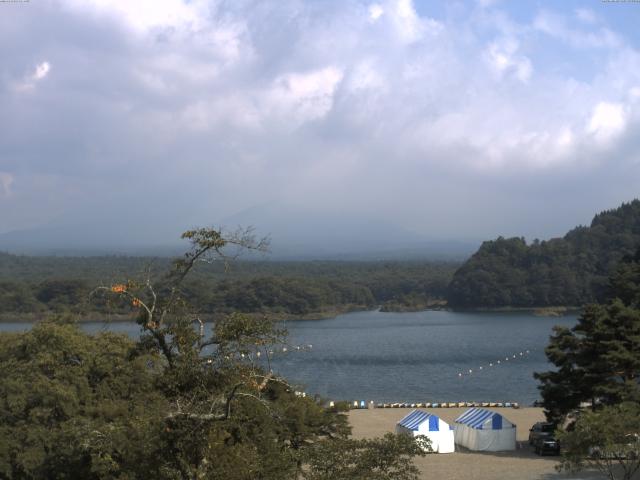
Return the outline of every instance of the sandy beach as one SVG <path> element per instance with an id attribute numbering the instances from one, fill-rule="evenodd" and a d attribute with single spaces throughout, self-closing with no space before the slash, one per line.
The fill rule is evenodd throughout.
<path id="1" fill-rule="evenodd" d="M 558 473 L 554 468 L 558 463 L 558 457 L 536 455 L 528 444 L 528 430 L 536 422 L 545 420 L 541 408 L 523 408 L 519 409 L 499 408 L 494 410 L 500 413 L 517 426 L 518 449 L 510 452 L 472 452 L 456 448 L 457 452 L 450 454 L 432 454 L 414 461 L 422 473 L 421 479 L 454 480 L 488 480 L 511 479 L 525 480 L 542 479 L 546 480 L 559 479 L 594 479 L 605 478 L 594 472 L 582 472 L 575 474 Z M 412 409 L 386 409 L 356 410 L 349 411 L 349 421 L 353 428 L 353 438 L 373 438 L 394 431 L 396 422 Z M 440 409 L 421 409 L 435 414 L 451 424 L 467 408 L 442 408 Z"/>

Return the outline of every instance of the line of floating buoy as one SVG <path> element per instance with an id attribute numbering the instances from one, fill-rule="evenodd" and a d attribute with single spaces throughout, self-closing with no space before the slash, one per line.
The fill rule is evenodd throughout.
<path id="1" fill-rule="evenodd" d="M 501 359 L 494 362 L 490 362 L 488 365 L 481 366 L 476 370 L 481 371 L 486 367 L 491 368 L 498 365 L 502 365 L 502 362 L 507 362 L 514 359 L 518 359 L 519 357 L 523 357 L 530 354 L 532 350 L 524 350 L 520 352 L 504 358 L 504 360 Z M 456 375 L 460 378 L 466 375 L 472 375 L 474 372 L 473 368 L 466 371 L 460 372 Z"/>
<path id="2" fill-rule="evenodd" d="M 501 408 L 518 408 L 520 407 L 518 402 L 430 402 L 408 403 L 375 403 L 372 401 L 368 402 L 362 401 L 354 401 L 348 405 L 353 409 L 389 408 L 461 408 L 478 407 Z M 333 407 L 336 405 L 334 401 L 329 402 L 329 407 Z"/>

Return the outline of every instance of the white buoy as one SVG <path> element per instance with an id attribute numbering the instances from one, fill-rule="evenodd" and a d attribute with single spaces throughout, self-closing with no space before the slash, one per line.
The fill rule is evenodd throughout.
<path id="1" fill-rule="evenodd" d="M 490 362 L 489 367 L 492 367 L 493 365 L 493 363 L 491 363 Z"/>
<path id="2" fill-rule="evenodd" d="M 473 372 L 470 368 L 469 370 L 469 374 L 471 374 Z"/>
<path id="3" fill-rule="evenodd" d="M 478 368 L 481 370 L 484 368 L 481 366 Z"/>
<path id="4" fill-rule="evenodd" d="M 500 364 L 502 362 L 499 360 L 498 359 L 497 364 Z"/>
<path id="5" fill-rule="evenodd" d="M 256 354 L 257 357 L 260 357 L 261 356 L 261 352 L 259 351 L 257 351 Z"/>
<path id="6" fill-rule="evenodd" d="M 283 353 L 287 352 L 287 348 L 285 347 L 282 348 Z"/>
<path id="7" fill-rule="evenodd" d="M 461 377 L 462 377 L 463 374 L 462 373 L 458 373 L 458 376 Z"/>

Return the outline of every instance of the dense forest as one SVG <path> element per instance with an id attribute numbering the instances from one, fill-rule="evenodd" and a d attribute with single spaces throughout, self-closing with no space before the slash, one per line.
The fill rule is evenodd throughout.
<path id="1" fill-rule="evenodd" d="M 335 262 L 325 261 L 303 262 L 237 261 L 226 271 L 222 263 L 203 264 L 182 287 L 184 297 L 194 309 L 205 314 L 237 312 L 268 314 L 287 316 L 311 316 L 328 315 L 350 310 L 372 308 L 379 305 L 386 310 L 416 310 L 443 303 L 448 283 L 458 265 L 453 263 L 427 262 Z M 171 260 L 164 258 L 122 257 L 34 257 L 0 254 L 0 318 L 13 319 L 26 316 L 37 317 L 52 313 L 74 312 L 90 318 L 95 313 L 123 313 L 128 311 L 125 305 L 106 304 L 98 297 L 92 297 L 91 292 L 97 285 L 109 285 L 130 280 L 139 281 L 148 274 L 167 270 Z"/>
<path id="2" fill-rule="evenodd" d="M 499 238 L 493 241 L 484 242 L 477 252 L 456 272 L 448 289 L 447 298 L 449 305 L 462 308 L 485 307 L 516 307 L 579 306 L 589 302 L 600 301 L 607 296 L 608 278 L 623 257 L 631 255 L 640 244 L 640 200 L 635 200 L 619 207 L 596 215 L 589 226 L 580 226 L 567 233 L 564 237 L 542 241 L 534 240 L 530 245 L 522 238 Z"/>
<path id="3" fill-rule="evenodd" d="M 155 275 L 153 284 L 128 282 L 103 289 L 105 297 L 129 304 L 142 333 L 136 341 L 123 334 L 102 331 L 94 335 L 83 332 L 69 315 L 51 316 L 25 332 L 0 332 L 0 479 L 24 480 L 45 479 L 89 480 L 119 479 L 196 480 L 335 480 L 339 479 L 418 480 L 419 471 L 411 459 L 426 455 L 431 442 L 391 433 L 375 439 L 353 440 L 345 411 L 347 406 L 343 401 L 325 408 L 323 398 L 297 395 L 295 386 L 269 368 L 270 351 L 290 344 L 285 331 L 274 322 L 236 313 L 218 319 L 210 332 L 195 329 L 189 306 L 181 294 L 185 280 L 206 260 L 221 259 L 220 249 L 229 241 L 218 230 L 203 229 L 187 232 L 192 248 L 165 271 Z M 259 249 L 261 244 L 243 239 L 244 249 Z"/>

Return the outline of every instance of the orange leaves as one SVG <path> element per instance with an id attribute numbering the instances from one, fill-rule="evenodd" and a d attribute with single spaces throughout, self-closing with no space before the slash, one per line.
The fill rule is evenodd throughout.
<path id="1" fill-rule="evenodd" d="M 122 294 L 127 293 L 131 298 L 132 296 L 131 305 L 137 309 L 143 305 L 141 300 L 136 297 L 133 297 L 127 290 L 132 286 L 130 282 L 129 284 L 114 284 L 110 289 L 112 293 Z"/>

